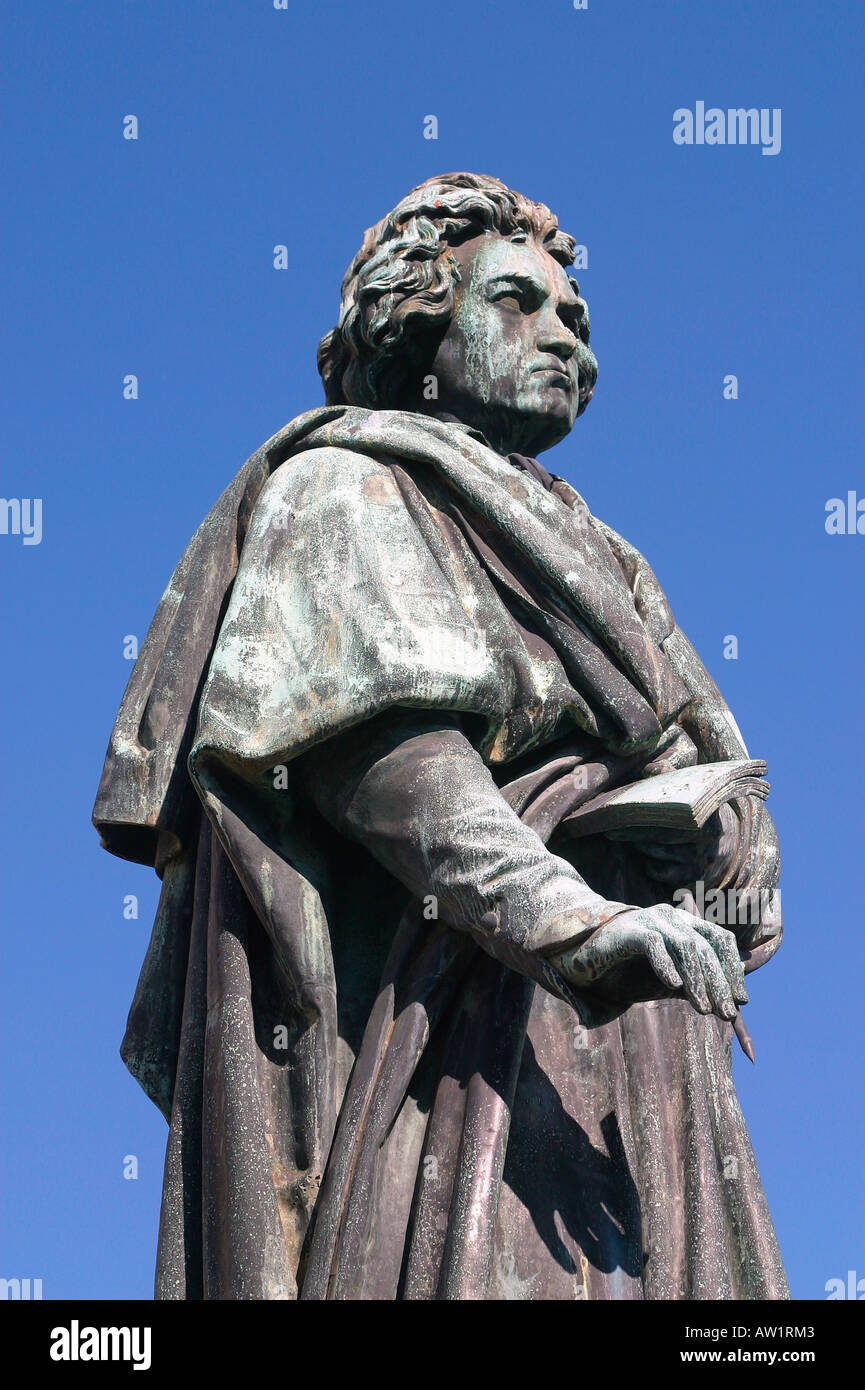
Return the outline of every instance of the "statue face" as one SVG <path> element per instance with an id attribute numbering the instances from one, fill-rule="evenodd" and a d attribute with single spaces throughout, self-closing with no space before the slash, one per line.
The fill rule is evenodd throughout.
<path id="1" fill-rule="evenodd" d="M 423 408 L 450 415 L 482 431 L 498 452 L 536 454 L 557 444 L 571 430 L 578 410 L 577 331 L 580 312 L 573 279 L 540 245 L 519 233 L 516 240 L 488 233 L 453 248 L 463 278 L 456 288 L 456 311 L 429 370 L 437 378 L 438 401 Z"/>

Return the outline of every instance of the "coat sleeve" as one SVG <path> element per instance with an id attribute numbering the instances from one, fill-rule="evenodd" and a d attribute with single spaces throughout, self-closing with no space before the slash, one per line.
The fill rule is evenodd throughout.
<path id="1" fill-rule="evenodd" d="M 585 988 L 575 992 L 554 967 L 550 957 L 581 944 L 593 931 L 629 908 L 593 892 L 569 862 L 549 852 L 535 830 L 524 823 L 504 798 L 479 754 L 460 730 L 458 717 L 403 709 L 317 747 L 299 760 L 294 777 L 326 820 L 341 833 L 359 843 L 418 898 L 428 902 L 436 918 L 469 934 L 484 951 L 569 1002 L 584 1022 L 605 1022 L 622 1010 Z"/>

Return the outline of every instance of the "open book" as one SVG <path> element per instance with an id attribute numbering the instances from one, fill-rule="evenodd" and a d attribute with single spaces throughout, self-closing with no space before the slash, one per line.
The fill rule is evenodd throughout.
<path id="1" fill-rule="evenodd" d="M 560 828 L 577 837 L 646 826 L 686 832 L 699 830 L 710 816 L 724 803 L 735 797 L 755 797 L 765 801 L 769 791 L 769 783 L 765 779 L 767 764 L 762 760 L 742 759 L 683 768 L 644 779 L 600 794 L 563 819 Z"/>

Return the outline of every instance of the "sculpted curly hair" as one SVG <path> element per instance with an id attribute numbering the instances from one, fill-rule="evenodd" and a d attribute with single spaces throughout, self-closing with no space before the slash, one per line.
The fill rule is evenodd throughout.
<path id="1" fill-rule="evenodd" d="M 506 236 L 521 230 L 530 235 L 565 268 L 574 262 L 575 240 L 559 229 L 557 219 L 545 204 L 531 201 L 493 177 L 454 173 L 429 179 L 411 191 L 392 212 L 368 230 L 344 278 L 338 324 L 320 342 L 317 358 L 327 404 L 347 404 L 378 408 L 398 408 L 430 362 L 455 310 L 455 287 L 461 276 L 450 247 L 488 230 Z M 589 314 L 582 298 L 577 347 L 580 415 L 591 397 L 597 375 L 597 362 L 589 347 Z"/>

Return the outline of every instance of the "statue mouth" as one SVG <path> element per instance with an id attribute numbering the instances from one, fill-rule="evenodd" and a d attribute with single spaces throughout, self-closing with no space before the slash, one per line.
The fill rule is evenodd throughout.
<path id="1" fill-rule="evenodd" d="M 543 363 L 531 369 L 532 373 L 542 373 L 553 380 L 551 384 L 563 385 L 570 389 L 574 388 L 574 381 L 567 369 L 560 363 Z"/>

